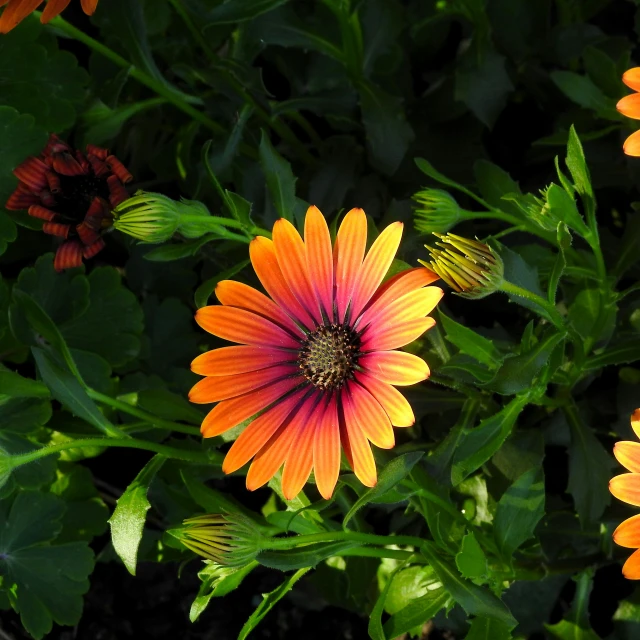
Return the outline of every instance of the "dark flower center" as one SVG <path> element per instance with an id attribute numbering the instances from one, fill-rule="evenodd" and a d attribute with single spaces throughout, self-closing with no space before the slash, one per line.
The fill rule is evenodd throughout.
<path id="1" fill-rule="evenodd" d="M 306 378 L 317 387 L 324 390 L 330 390 L 342 387 L 348 379 L 352 379 L 360 353 L 361 340 L 358 333 L 346 324 L 331 324 L 321 326 L 308 336 L 299 353 L 298 361 Z"/>
<path id="2" fill-rule="evenodd" d="M 56 205 L 48 207 L 60 216 L 65 222 L 82 222 L 93 199 L 97 196 L 109 202 L 109 189 L 105 178 L 99 178 L 90 170 L 86 175 L 69 176 L 59 175 L 60 185 L 60 192 L 55 194 Z"/>

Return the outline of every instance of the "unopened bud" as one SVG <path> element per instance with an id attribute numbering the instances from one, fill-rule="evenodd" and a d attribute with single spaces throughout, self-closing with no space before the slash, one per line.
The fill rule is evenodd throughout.
<path id="1" fill-rule="evenodd" d="M 417 231 L 424 234 L 437 233 L 445 233 L 466 217 L 456 201 L 450 194 L 442 190 L 428 188 L 414 194 L 413 199 L 416 203 L 414 224 Z"/>

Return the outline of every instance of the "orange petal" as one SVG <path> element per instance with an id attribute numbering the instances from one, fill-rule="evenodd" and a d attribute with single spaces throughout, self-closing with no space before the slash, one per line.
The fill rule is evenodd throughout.
<path id="1" fill-rule="evenodd" d="M 395 351 L 378 351 L 366 354 L 359 359 L 358 365 L 375 377 L 390 384 L 400 386 L 412 385 L 427 379 L 431 373 L 425 361 L 410 353 Z"/>
<path id="2" fill-rule="evenodd" d="M 296 387 L 299 383 L 298 379 L 287 378 L 251 393 L 218 403 L 208 414 L 202 423 L 201 430 L 203 437 L 214 437 L 236 426 L 261 411 Z"/>
<path id="3" fill-rule="evenodd" d="M 357 317 L 376 291 L 389 269 L 398 249 L 402 237 L 403 223 L 395 222 L 385 228 L 372 245 L 361 267 L 352 297 L 350 314 L 353 319 Z"/>
<path id="4" fill-rule="evenodd" d="M 635 410 L 631 416 L 631 426 L 634 432 L 639 439 L 640 437 L 640 408 Z"/>
<path id="5" fill-rule="evenodd" d="M 615 543 L 623 547 L 632 548 L 640 548 L 640 515 L 636 515 L 622 522 L 616 529 L 613 534 L 613 539 Z"/>
<path id="6" fill-rule="evenodd" d="M 626 71 L 623 75 L 622 78 L 623 83 L 632 89 L 636 91 L 640 91 L 640 67 L 636 67 Z"/>
<path id="7" fill-rule="evenodd" d="M 193 386 L 189 393 L 189 400 L 194 403 L 207 404 L 229 399 L 252 391 L 256 391 L 264 386 L 287 377 L 300 376 L 300 368 L 295 365 L 280 365 L 265 369 L 235 375 L 207 377 L 201 380 Z"/>
<path id="8" fill-rule="evenodd" d="M 307 250 L 301 237 L 293 225 L 285 219 L 278 219 L 274 225 L 273 230 L 273 239 L 278 263 L 289 288 L 300 303 L 319 325 L 322 321 L 319 303 L 310 279 L 307 264 Z"/>
<path id="9" fill-rule="evenodd" d="M 324 499 L 330 499 L 338 479 L 340 468 L 340 432 L 336 399 L 333 395 L 324 408 L 323 414 L 320 418 L 316 429 L 313 450 L 314 475 L 318 490 Z"/>
<path id="10" fill-rule="evenodd" d="M 381 405 L 389 417 L 392 425 L 396 427 L 411 427 L 415 422 L 415 417 L 412 409 L 409 403 L 403 395 L 394 387 L 365 372 L 356 372 L 355 377 L 356 381 L 367 389 L 371 394 Z"/>
<path id="11" fill-rule="evenodd" d="M 338 314 L 338 321 L 342 322 L 352 295 L 358 273 L 361 267 L 366 247 L 367 235 L 367 222 L 365 213 L 362 209 L 354 208 L 347 213 L 338 231 L 334 252 L 335 278 L 335 298 Z"/>
<path id="12" fill-rule="evenodd" d="M 17 26 L 23 19 L 36 10 L 43 0 L 11 0 L 6 7 L 0 17 L 0 33 L 7 33 Z"/>
<path id="13" fill-rule="evenodd" d="M 48 0 L 46 5 L 42 13 L 41 18 L 41 22 L 45 24 L 58 15 L 68 6 L 70 0 Z"/>
<path id="14" fill-rule="evenodd" d="M 616 476 L 610 480 L 609 489 L 613 496 L 626 503 L 636 506 L 640 506 L 640 474 L 636 473 L 627 473 Z"/>
<path id="15" fill-rule="evenodd" d="M 615 444 L 613 451 L 614 455 L 621 465 L 630 471 L 638 473 L 640 470 L 640 443 L 629 441 L 620 441 Z"/>
<path id="16" fill-rule="evenodd" d="M 308 328 L 315 328 L 315 322 L 292 293 L 288 286 L 280 268 L 276 255 L 274 243 L 266 237 L 258 236 L 251 241 L 249 248 L 251 261 L 258 278 L 269 295 L 289 316 Z"/>
<path id="17" fill-rule="evenodd" d="M 223 472 L 227 474 L 232 473 L 246 464 L 268 441 L 298 404 L 307 389 L 302 389 L 279 401 L 249 424 L 236 440 L 225 457 L 222 467 Z"/>
<path id="18" fill-rule="evenodd" d="M 314 396 L 309 396 L 303 402 L 299 409 L 291 414 L 288 420 L 283 423 L 277 431 L 255 457 L 249 469 L 246 479 L 246 486 L 248 490 L 252 491 L 262 486 L 268 482 L 283 464 L 298 434 L 304 427 L 315 404 Z"/>
<path id="19" fill-rule="evenodd" d="M 297 357 L 295 352 L 250 345 L 224 347 L 206 352 L 195 358 L 191 365 L 191 370 L 197 374 L 209 376 L 220 376 L 231 375 L 255 371 L 286 362 L 295 362 Z"/>
<path id="20" fill-rule="evenodd" d="M 640 550 L 637 550 L 629 557 L 623 566 L 622 571 L 624 577 L 630 580 L 640 580 Z"/>
<path id="21" fill-rule="evenodd" d="M 81 5 L 83 10 L 86 15 L 92 15 L 95 11 L 97 7 L 99 0 L 81 0 Z"/>
<path id="22" fill-rule="evenodd" d="M 342 413 L 343 419 L 340 425 L 341 440 L 348 460 L 357 478 L 367 487 L 374 487 L 377 482 L 377 473 L 374 458 L 368 441 L 360 426 L 358 416 L 355 412 L 353 404 L 347 393 L 342 393 Z"/>
<path id="23" fill-rule="evenodd" d="M 640 157 L 640 129 L 629 136 L 625 141 L 623 145 L 623 152 L 627 155 L 634 157 Z"/>
<path id="24" fill-rule="evenodd" d="M 286 500 L 292 500 L 300 493 L 308 479 L 313 466 L 314 444 L 314 438 L 319 422 L 324 412 L 324 407 L 316 403 L 307 419 L 297 431 L 293 440 L 289 454 L 285 462 L 282 477 L 282 491 Z"/>
<path id="25" fill-rule="evenodd" d="M 367 438 L 376 446 L 385 449 L 391 449 L 395 444 L 394 432 L 388 416 L 379 403 L 366 388 L 354 383 L 348 383 L 347 392 L 350 397 L 347 401 L 343 392 L 343 401 L 351 404 L 351 409 L 356 417 L 358 425 Z"/>
<path id="26" fill-rule="evenodd" d="M 263 317 L 239 308 L 223 306 L 207 306 L 198 310 L 195 317 L 197 323 L 208 332 L 223 339 L 243 344 L 250 344 L 289 349 L 297 349 L 301 344 L 292 338 L 287 332 Z"/>
<path id="27" fill-rule="evenodd" d="M 322 305 L 327 318 L 333 320 L 333 259 L 330 233 L 325 218 L 316 206 L 310 206 L 307 212 L 305 220 L 304 238 L 307 250 L 307 258 L 309 274 L 316 293 Z"/>
<path id="28" fill-rule="evenodd" d="M 635 93 L 626 96 L 619 100 L 616 106 L 617 110 L 625 116 L 634 119 L 640 119 L 640 93 Z"/>
<path id="29" fill-rule="evenodd" d="M 428 317 L 426 318 L 420 318 L 395 326 L 387 325 L 385 329 L 374 332 L 368 332 L 362 342 L 362 351 L 382 351 L 396 349 L 404 346 L 414 341 L 429 329 L 435 326 L 435 319 Z"/>
<path id="30" fill-rule="evenodd" d="M 242 308 L 265 317 L 289 331 L 296 337 L 300 337 L 304 335 L 302 331 L 284 311 L 269 298 L 259 291 L 249 286 L 239 282 L 228 280 L 218 282 L 215 291 L 216 296 L 223 305 Z"/>

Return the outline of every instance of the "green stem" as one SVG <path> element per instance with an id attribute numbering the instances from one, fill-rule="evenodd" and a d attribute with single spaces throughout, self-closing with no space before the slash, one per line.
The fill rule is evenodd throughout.
<path id="1" fill-rule="evenodd" d="M 149 451 L 163 455 L 168 458 L 177 459 L 202 464 L 221 464 L 224 456 L 217 452 L 206 453 L 195 451 L 191 451 L 157 443 L 132 439 L 102 438 L 84 438 L 66 442 L 50 445 L 34 451 L 27 453 L 10 456 L 8 461 L 12 469 L 62 451 L 86 447 L 99 447 L 103 448 L 114 447 L 139 449 Z"/>
<path id="2" fill-rule="evenodd" d="M 396 550 L 384 548 L 370 547 L 359 547 L 357 548 L 348 549 L 334 554 L 337 556 L 351 556 L 364 557 L 387 558 L 393 559 L 401 561 L 410 560 L 415 563 L 420 563 L 421 558 L 411 551 Z M 423 558 L 421 562 L 425 562 Z"/>
<path id="3" fill-rule="evenodd" d="M 190 426 L 171 421 L 165 420 L 129 404 L 96 391 L 91 388 L 87 388 L 87 392 L 90 397 L 97 401 L 129 414 L 142 420 L 155 427 L 172 431 L 193 435 L 200 436 L 200 429 L 195 426 Z"/>
<path id="4" fill-rule="evenodd" d="M 328 542 L 351 541 L 369 545 L 407 545 L 418 547 L 425 541 L 420 538 L 412 536 L 386 536 L 350 531 L 336 531 L 332 532 L 304 535 L 298 535 L 286 538 L 275 538 L 271 539 L 265 543 L 265 548 L 272 550 L 286 550 L 295 548 L 301 545 L 323 542 Z"/>
<path id="5" fill-rule="evenodd" d="M 127 70 L 130 76 L 166 100 L 217 135 L 222 136 L 228 133 L 226 128 L 189 104 L 186 98 L 194 99 L 178 92 L 154 78 L 108 47 L 78 29 L 59 16 L 50 21 L 51 26 L 61 30 L 68 36 L 84 44 L 91 49 L 107 58 L 118 66 Z M 248 156 L 254 159 L 258 157 L 254 149 L 245 143 L 241 143 L 240 150 Z M 37 16 L 40 12 L 34 12 Z"/>
<path id="6" fill-rule="evenodd" d="M 205 217 L 197 215 L 181 215 L 179 220 L 186 222 L 194 222 L 200 224 L 209 223 L 213 226 L 222 226 L 234 228 L 247 231 L 250 235 L 254 236 L 261 235 L 267 237 L 271 237 L 271 232 L 258 226 L 254 226 L 247 228 L 242 222 L 225 217 L 215 216 Z"/>
<path id="7" fill-rule="evenodd" d="M 498 289 L 505 293 L 517 296 L 522 297 L 533 302 L 544 310 L 548 319 L 562 332 L 566 332 L 566 327 L 564 318 L 548 300 L 530 291 L 519 286 L 504 280 Z"/>

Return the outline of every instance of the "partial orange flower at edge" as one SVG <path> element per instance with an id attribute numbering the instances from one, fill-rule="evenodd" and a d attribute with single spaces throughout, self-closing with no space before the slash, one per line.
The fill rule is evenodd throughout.
<path id="1" fill-rule="evenodd" d="M 395 350 L 415 340 L 436 323 L 428 316 L 444 294 L 440 288 L 427 286 L 439 278 L 427 268 L 409 269 L 381 284 L 399 247 L 403 226 L 399 221 L 384 229 L 365 256 L 367 221 L 363 209 L 351 209 L 340 226 L 334 248 L 325 218 L 313 205 L 307 212 L 303 239 L 293 225 L 282 218 L 274 224 L 273 240 L 257 236 L 250 245 L 250 258 L 258 277 L 269 296 L 236 281 L 220 281 L 215 292 L 221 305 L 202 307 L 196 314 L 196 322 L 212 335 L 240 344 L 206 352 L 194 360 L 191 370 L 206 377 L 189 392 L 192 403 L 218 403 L 204 419 L 201 430 L 205 438 L 217 436 L 259 413 L 233 444 L 224 461 L 223 472 L 232 473 L 253 459 L 246 478 L 247 489 L 254 490 L 268 482 L 283 465 L 282 486 L 284 497 L 292 500 L 302 489 L 313 469 L 319 493 L 327 500 L 332 494 L 339 476 L 341 447 L 360 482 L 371 488 L 378 480 L 371 444 L 388 450 L 395 445 L 393 427 L 409 427 L 416 421 L 410 405 L 395 386 L 416 384 L 431 375 L 427 364 L 416 355 Z"/>
<path id="2" fill-rule="evenodd" d="M 622 441 L 616 443 L 614 447 L 614 455 L 621 465 L 631 472 L 619 475 L 611 479 L 609 488 L 612 495 L 622 501 L 635 506 L 640 506 L 640 442 Z M 637 550 L 626 560 L 622 570 L 624 576 L 631 580 L 640 580 L 640 513 L 622 522 L 614 532 L 613 539 L 616 544 L 626 548 L 632 548 Z M 640 408 L 635 410 L 631 417 L 631 426 L 635 433 L 640 439 Z"/>
<path id="3" fill-rule="evenodd" d="M 616 105 L 617 110 L 625 116 L 634 119 L 640 119 L 640 88 L 640 66 L 627 70 L 623 75 L 622 79 L 625 85 L 637 92 L 622 98 Z M 640 157 L 640 130 L 630 135 L 625 141 L 622 149 L 627 156 Z"/>
<path id="4" fill-rule="evenodd" d="M 0 33 L 4 34 L 7 33 L 17 26 L 20 22 L 34 11 L 42 4 L 43 0 L 0 0 L 0 7 L 6 6 L 0 18 Z M 61 13 L 69 4 L 71 0 L 48 0 L 41 17 L 41 22 L 45 24 Z M 95 11 L 99 0 L 81 0 L 81 5 L 85 14 L 92 15 Z"/>

